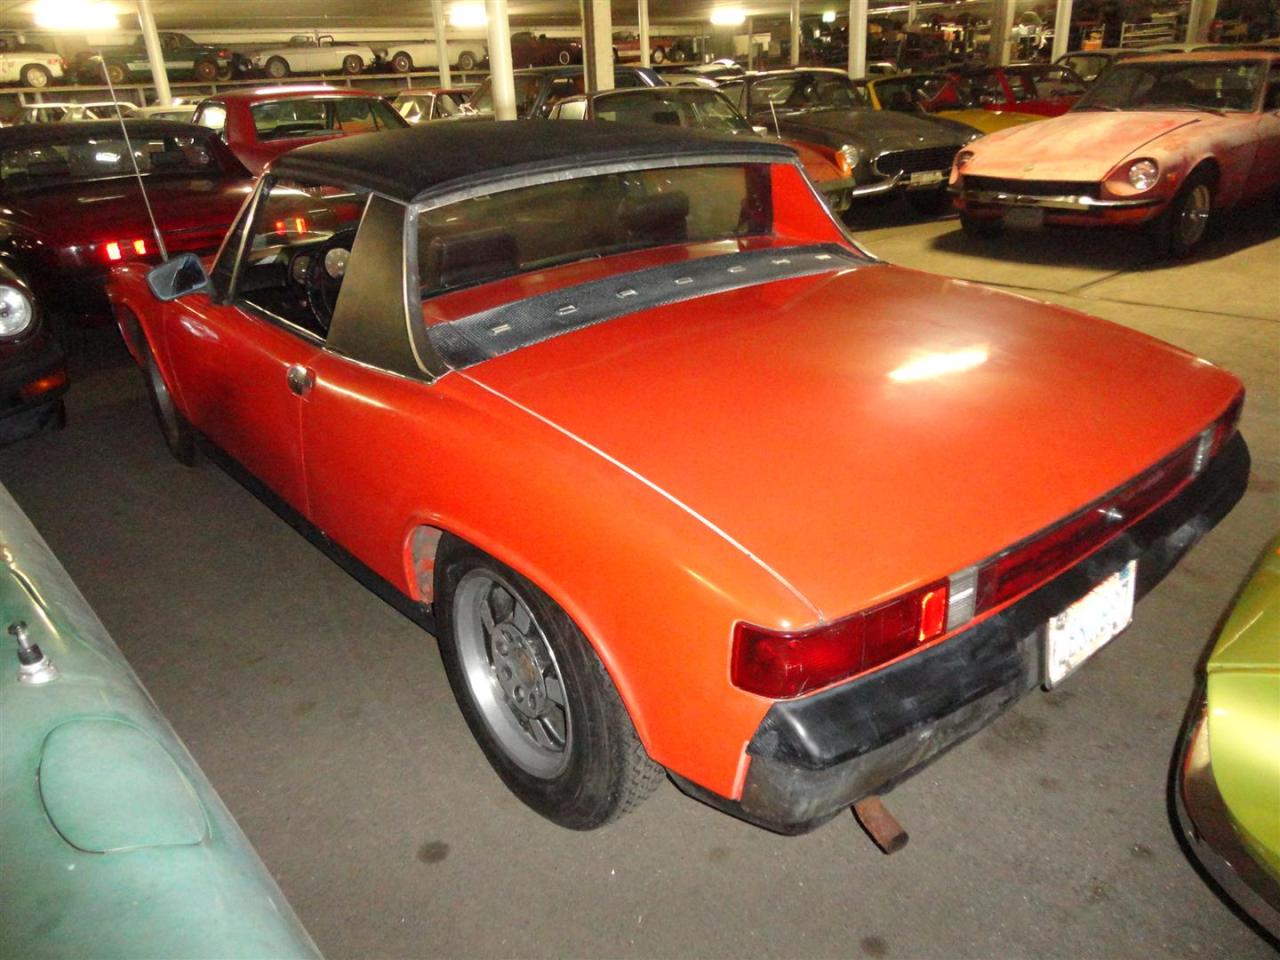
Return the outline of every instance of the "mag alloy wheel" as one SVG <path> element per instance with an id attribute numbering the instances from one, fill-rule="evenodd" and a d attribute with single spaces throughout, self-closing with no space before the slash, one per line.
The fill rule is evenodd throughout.
<path id="1" fill-rule="evenodd" d="M 494 570 L 473 569 L 461 578 L 454 595 L 453 615 L 458 651 L 467 684 L 486 725 L 507 757 L 527 774 L 549 780 L 560 774 L 568 763 L 573 734 L 572 721 L 560 668 L 542 627 L 516 589 Z"/>
<path id="2" fill-rule="evenodd" d="M 1212 207 L 1212 197 L 1210 189 L 1206 183 L 1201 182 L 1194 185 L 1180 207 L 1176 226 L 1178 243 L 1184 249 L 1191 249 L 1202 239 L 1208 228 Z"/>

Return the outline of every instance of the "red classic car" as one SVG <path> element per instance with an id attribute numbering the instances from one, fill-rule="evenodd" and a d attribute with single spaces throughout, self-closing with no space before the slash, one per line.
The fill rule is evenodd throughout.
<path id="1" fill-rule="evenodd" d="M 1056 684 L 1127 624 L 1140 597 L 1243 495 L 1250 455 L 1235 426 L 1242 400 L 1240 381 L 1209 363 L 1136 332 L 1062 308 L 884 264 L 860 249 L 817 196 L 792 150 L 760 137 L 726 138 L 649 125 L 449 123 L 304 147 L 274 162 L 208 272 L 196 257 L 117 270 L 110 288 L 120 327 L 142 369 L 170 449 L 190 463 L 200 434 L 240 478 L 436 635 L 460 708 L 494 769 L 525 803 L 559 824 L 586 830 L 626 813 L 668 774 L 685 790 L 745 819 L 786 833 L 808 828 L 888 786 L 982 726 L 1034 686 Z"/>
<path id="2" fill-rule="evenodd" d="M 1266 198 L 1280 190 L 1280 55 L 1233 51 L 1160 56 L 1119 62 L 1101 75 L 1078 106 L 1067 116 L 990 135 L 959 152 L 950 179 L 966 232 L 987 235 L 1007 225 L 1034 228 L 1042 225 L 1147 226 L 1160 253 L 1186 257 L 1203 241 L 1216 214 L 1245 202 Z"/>
<path id="3" fill-rule="evenodd" d="M 566 65 L 582 62 L 582 48 L 579 42 L 566 38 L 554 38 L 525 31 L 511 34 L 512 65 L 518 68 L 540 66 Z"/>
<path id="4" fill-rule="evenodd" d="M 244 164 L 256 175 L 274 158 L 301 145 L 321 140 L 407 127 L 407 123 L 383 96 L 365 91 L 319 86 L 285 86 L 219 94 L 202 101 L 196 109 L 193 122 L 216 131 Z"/>
<path id="5" fill-rule="evenodd" d="M 1001 68 L 988 68 L 950 73 L 935 93 L 919 105 L 929 113 L 979 106 L 989 111 L 1006 111 L 1052 117 L 1066 113 L 1080 98 L 1086 89 L 1083 81 L 1069 69 L 1060 65 L 1038 64 L 1016 64 Z"/>
<path id="6" fill-rule="evenodd" d="M 30 287 L 49 324 L 60 326 L 72 318 L 110 316 L 103 286 L 110 265 L 127 260 L 158 263 L 159 253 L 118 119 L 69 123 L 21 125 L 0 129 L 0 255 Z M 214 252 L 253 185 L 248 171 L 213 133 L 202 127 L 172 121 L 131 119 L 125 122 L 151 207 L 169 252 Z"/>

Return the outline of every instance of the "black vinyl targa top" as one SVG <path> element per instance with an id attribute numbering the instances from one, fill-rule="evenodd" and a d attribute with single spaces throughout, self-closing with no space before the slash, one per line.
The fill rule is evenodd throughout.
<path id="1" fill-rule="evenodd" d="M 435 194 L 526 174 L 533 175 L 620 162 L 663 160 L 691 162 L 704 158 L 711 162 L 730 159 L 742 162 L 784 162 L 795 159 L 794 151 L 778 142 L 751 136 L 723 136 L 658 126 L 590 122 L 458 120 L 437 122 L 414 128 L 337 139 L 298 148 L 278 158 L 269 168 L 272 176 L 361 186 L 407 204 Z"/>
<path id="2" fill-rule="evenodd" d="M 118 119 L 56 123 L 18 124 L 0 129 L 0 149 L 14 149 L 69 142 L 86 142 L 96 138 L 110 139 L 120 137 L 120 123 Z M 130 137 L 141 139 L 187 136 L 207 139 L 215 136 L 209 128 L 184 122 L 155 119 L 133 119 L 126 117 L 125 124 Z"/>

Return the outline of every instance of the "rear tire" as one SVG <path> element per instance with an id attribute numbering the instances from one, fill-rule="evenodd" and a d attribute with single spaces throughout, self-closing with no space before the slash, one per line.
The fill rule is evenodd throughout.
<path id="1" fill-rule="evenodd" d="M 565 50 L 560 50 L 557 55 L 557 62 L 561 65 L 569 65 L 572 61 L 572 57 L 569 51 Z M 615 61 L 616 59 L 616 50 L 615 52 Z"/>
<path id="2" fill-rule="evenodd" d="M 414 67 L 413 61 L 410 55 L 405 52 L 399 52 L 391 58 L 391 66 L 394 72 L 399 73 L 408 73 L 412 71 Z"/>
<path id="3" fill-rule="evenodd" d="M 40 89 L 48 87 L 52 81 L 52 74 L 44 67 L 37 64 L 31 64 L 23 67 L 20 76 L 21 82 L 23 86 Z"/>
<path id="4" fill-rule="evenodd" d="M 173 402 L 172 396 L 159 370 L 149 345 L 139 329 L 137 334 L 139 351 L 141 355 L 141 369 L 149 400 L 167 447 L 174 458 L 184 466 L 193 466 L 196 459 L 195 433 L 190 424 Z"/>
<path id="5" fill-rule="evenodd" d="M 458 57 L 457 66 L 459 70 L 466 71 L 471 71 L 475 69 L 477 61 L 474 54 L 469 51 L 465 51 Z"/>
<path id="6" fill-rule="evenodd" d="M 124 84 L 130 80 L 130 74 L 127 68 L 122 64 L 111 62 L 107 62 L 104 67 L 106 76 L 112 85 Z"/>
<path id="7" fill-rule="evenodd" d="M 1004 229 L 1003 221 L 998 218 L 977 218 L 963 211 L 960 214 L 960 221 L 963 232 L 970 237 L 985 239 L 993 238 L 1002 234 Z"/>
<path id="8" fill-rule="evenodd" d="M 441 653 L 453 692 L 472 732 L 493 769 L 520 800 L 553 823 L 575 830 L 595 829 L 621 817 L 649 796 L 663 780 L 664 770 L 648 758 L 606 669 L 579 628 L 551 598 L 514 570 L 457 539 L 448 536 L 441 542 L 435 577 L 435 609 Z"/>
<path id="9" fill-rule="evenodd" d="M 355 75 L 361 73 L 364 68 L 364 63 L 361 57 L 353 54 L 345 56 L 342 62 L 342 72 L 346 75 Z"/>
<path id="10" fill-rule="evenodd" d="M 653 50 L 651 54 L 651 63 L 658 65 L 662 64 L 666 59 L 666 51 L 661 46 Z"/>
<path id="11" fill-rule="evenodd" d="M 1158 256 L 1185 259 L 1193 255 L 1210 234 L 1214 225 L 1213 178 L 1205 171 L 1197 171 L 1190 176 L 1169 206 L 1154 222 L 1152 228 L 1152 241 Z"/>
<path id="12" fill-rule="evenodd" d="M 195 63 L 193 70 L 194 75 L 198 81 L 209 83 L 218 79 L 218 66 L 216 62 L 207 60 L 200 60 Z"/>
<path id="13" fill-rule="evenodd" d="M 272 57 L 266 62 L 264 70 L 267 76 L 273 79 L 280 79 L 287 78 L 291 72 L 289 65 L 286 60 L 280 57 Z"/>

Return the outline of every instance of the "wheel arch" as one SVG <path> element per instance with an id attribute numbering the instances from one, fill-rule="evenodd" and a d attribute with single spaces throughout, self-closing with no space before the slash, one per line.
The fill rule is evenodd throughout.
<path id="1" fill-rule="evenodd" d="M 434 518 L 410 523 L 403 542 L 406 577 L 412 600 L 434 604 L 434 578 L 441 550 L 448 537 L 461 541 L 511 568 L 534 584 L 555 602 L 581 631 L 604 666 L 620 697 L 641 742 L 652 757 L 652 733 L 647 722 L 643 700 L 629 683 L 599 625 L 554 575 L 523 552 L 510 546 L 508 542 L 455 519 Z"/>

